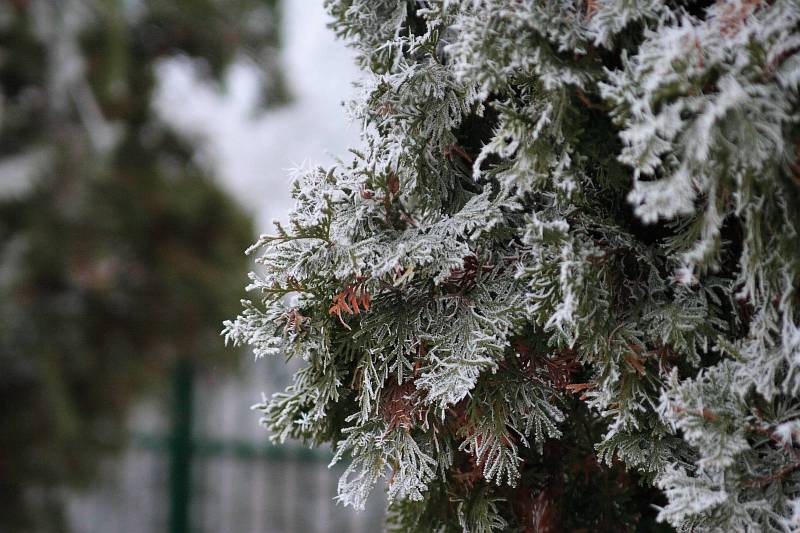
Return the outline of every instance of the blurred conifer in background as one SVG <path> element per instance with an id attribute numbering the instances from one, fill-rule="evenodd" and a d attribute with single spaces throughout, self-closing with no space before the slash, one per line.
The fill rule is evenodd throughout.
<path id="1" fill-rule="evenodd" d="M 218 81 L 232 62 L 244 55 L 264 69 L 264 102 L 281 102 L 287 97 L 277 65 L 278 13 L 275 0 L 185 0 L 172 2 L 108 0 L 17 0 L 0 4 L 0 496 L 0 531 L 63 530 L 63 489 L 91 481 L 103 452 L 118 449 L 124 441 L 126 416 L 136 396 L 163 388 L 174 360 L 185 356 L 197 363 L 235 361 L 235 354 L 220 351 L 219 322 L 235 310 L 237 287 L 246 268 L 241 252 L 253 238 L 249 218 L 193 160 L 193 147 L 161 121 L 150 106 L 155 85 L 154 65 L 161 59 L 179 54 L 190 56 Z"/>

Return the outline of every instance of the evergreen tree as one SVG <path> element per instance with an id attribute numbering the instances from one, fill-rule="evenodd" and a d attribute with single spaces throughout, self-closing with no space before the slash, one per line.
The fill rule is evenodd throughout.
<path id="1" fill-rule="evenodd" d="M 351 42 L 368 77 L 350 111 L 363 125 L 363 145 L 335 168 L 301 171 L 294 185 L 295 206 L 288 227 L 280 225 L 250 248 L 260 266 L 248 288 L 259 297 L 224 329 L 229 342 L 252 345 L 258 356 L 284 355 L 305 360 L 290 388 L 257 406 L 274 438 L 335 443 L 335 461 L 351 460 L 339 484 L 338 500 L 359 509 L 378 480 L 385 479 L 390 501 L 390 527 L 403 531 L 657 531 L 800 531 L 800 105 L 800 4 L 795 0 L 654 1 L 650 0 L 327 0 L 337 34 Z"/>
<path id="2" fill-rule="evenodd" d="M 192 146 L 169 129 L 151 109 L 155 77 L 153 66 L 161 59 L 181 52 L 205 63 L 209 74 L 218 76 L 238 54 L 247 53 L 269 70 L 267 90 L 271 101 L 281 96 L 280 76 L 275 67 L 277 39 L 275 2 L 256 0 L 182 0 L 177 2 L 105 0 L 19 0 L 0 3 L 0 501 L 0 531 L 61 531 L 66 489 L 91 481 L 100 460 L 124 443 L 126 415 L 134 399 L 146 391 L 163 393 L 176 358 L 190 358 L 194 364 L 212 360 L 218 369 L 236 360 L 234 353 L 224 354 L 218 340 L 219 322 L 236 311 L 236 298 L 231 298 L 248 266 L 238 252 L 254 238 L 248 216 L 195 164 Z"/>

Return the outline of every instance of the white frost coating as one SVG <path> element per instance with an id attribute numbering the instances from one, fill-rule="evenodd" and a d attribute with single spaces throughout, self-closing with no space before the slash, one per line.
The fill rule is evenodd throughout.
<path id="1" fill-rule="evenodd" d="M 781 445 L 790 447 L 795 445 L 800 444 L 800 420 L 794 420 L 777 425 L 774 430 L 773 434 Z"/>
<path id="2" fill-rule="evenodd" d="M 465 531 L 508 527 L 492 493 L 496 485 L 519 482 L 529 447 L 558 436 L 565 415 L 551 399 L 577 395 L 604 426 L 597 457 L 609 466 L 620 460 L 662 488 L 668 500 L 658 517 L 685 531 L 784 531 L 795 521 L 800 469 L 795 469 L 800 388 L 800 331 L 797 286 L 800 279 L 796 181 L 800 5 L 793 1 L 758 2 L 723 0 L 691 11 L 648 0 L 534 1 L 471 0 L 422 3 L 357 0 L 329 1 L 338 31 L 352 38 L 362 65 L 373 68 L 349 110 L 366 128 L 353 160 L 331 169 L 306 168 L 298 177 L 290 223 L 253 247 L 264 270 L 251 281 L 268 311 L 247 310 L 225 329 L 231 341 L 254 344 L 264 355 L 284 348 L 309 362 L 293 388 L 260 408 L 276 434 L 329 440 L 325 415 L 336 411 L 345 421 L 336 459 L 354 458 L 339 486 L 339 501 L 359 508 L 378 479 L 387 478 L 391 497 L 425 502 L 430 486 L 445 490 L 455 451 L 468 453 L 486 482 L 487 497 L 458 503 L 458 520 Z M 580 363 L 586 383 L 561 383 L 558 389 L 537 371 L 561 358 Z M 436 424 L 463 414 L 465 428 L 452 438 Z M 343 311 L 342 303 L 363 306 L 364 293 L 373 296 L 369 309 Z M 515 346 L 519 336 L 536 338 L 535 349 Z M 512 369 L 531 360 L 522 379 Z M 408 9 L 416 9 L 414 24 L 404 25 Z M 286 295 L 296 292 L 300 299 L 285 307 Z M 468 132 L 475 124 L 491 131 Z"/>

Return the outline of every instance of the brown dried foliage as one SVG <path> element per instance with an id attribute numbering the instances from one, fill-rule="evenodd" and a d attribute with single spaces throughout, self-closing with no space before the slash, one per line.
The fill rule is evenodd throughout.
<path id="1" fill-rule="evenodd" d="M 349 285 L 342 291 L 333 297 L 331 306 L 328 311 L 330 315 L 336 315 L 343 326 L 349 330 L 351 329 L 344 321 L 343 315 L 353 316 L 358 315 L 363 311 L 368 311 L 371 303 L 371 296 L 364 286 L 363 281 L 359 281 L 354 284 Z"/>
<path id="2" fill-rule="evenodd" d="M 463 289 L 467 289 L 473 287 L 477 276 L 479 272 L 487 273 L 496 268 L 493 264 L 482 265 L 474 254 L 463 258 L 463 268 L 452 269 L 449 276 L 446 281 L 449 284 L 456 285 Z"/>
<path id="3" fill-rule="evenodd" d="M 581 365 L 577 360 L 577 351 L 570 349 L 565 349 L 555 353 L 552 357 L 542 356 L 537 356 L 533 354 L 531 348 L 519 342 L 514 344 L 514 349 L 520 356 L 521 368 L 531 377 L 539 376 L 542 368 L 546 371 L 546 374 L 552 386 L 557 389 L 566 390 L 572 379 L 573 374 L 581 369 Z"/>
<path id="4" fill-rule="evenodd" d="M 384 386 L 381 397 L 381 409 L 384 420 L 387 424 L 387 430 L 391 431 L 399 427 L 407 431 L 411 430 L 417 422 L 424 420 L 425 412 L 421 400 L 421 393 L 416 389 L 413 378 L 400 385 L 394 379 L 390 377 Z"/>
<path id="5" fill-rule="evenodd" d="M 745 0 L 737 5 L 728 3 L 723 6 L 722 13 L 719 18 L 719 23 L 720 33 L 724 36 L 731 36 L 737 33 L 745 20 L 759 8 L 762 2 L 761 0 Z"/>
<path id="6" fill-rule="evenodd" d="M 283 314 L 281 318 L 285 320 L 286 322 L 283 329 L 283 333 L 286 334 L 291 333 L 296 335 L 302 332 L 305 324 L 309 321 L 308 317 L 303 316 L 297 308 L 292 308 L 292 309 Z"/>

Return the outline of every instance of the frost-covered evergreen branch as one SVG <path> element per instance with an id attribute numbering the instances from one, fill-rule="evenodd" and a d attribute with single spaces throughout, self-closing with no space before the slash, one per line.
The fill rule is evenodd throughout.
<path id="1" fill-rule="evenodd" d="M 249 287 L 263 298 L 225 327 L 229 340 L 254 346 L 257 354 L 290 353 L 307 361 L 288 391 L 262 404 L 264 421 L 277 437 L 336 443 L 336 459 L 353 458 L 339 486 L 339 501 L 359 508 L 380 478 L 386 479 L 391 502 L 390 526 L 403 531 L 460 530 L 612 531 L 670 529 L 701 531 L 796 531 L 800 526 L 800 162 L 800 5 L 794 0 L 729 0 L 667 3 L 648 0 L 475 0 L 415 1 L 327 0 L 337 33 L 351 42 L 369 75 L 350 111 L 364 125 L 363 142 L 351 163 L 305 172 L 297 179 L 291 225 L 256 245 L 262 270 Z"/>

